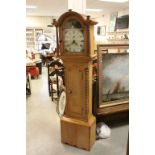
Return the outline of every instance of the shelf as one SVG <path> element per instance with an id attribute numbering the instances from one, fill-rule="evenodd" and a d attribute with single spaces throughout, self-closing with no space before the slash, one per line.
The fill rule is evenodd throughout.
<path id="1" fill-rule="evenodd" d="M 107 34 L 112 34 L 125 33 L 129 33 L 128 29 L 127 31 L 119 31 L 111 32 L 107 32 Z"/>
<path id="2" fill-rule="evenodd" d="M 39 28 L 27 28 L 26 31 L 26 42 L 27 48 L 35 48 L 36 43 L 35 43 L 37 36 L 38 33 L 43 33 L 43 29 Z"/>
<path id="3" fill-rule="evenodd" d="M 106 39 L 109 41 L 129 41 L 129 39 L 117 39 L 113 38 L 115 39 Z"/>
<path id="4" fill-rule="evenodd" d="M 112 41 L 128 41 L 129 39 L 128 40 L 129 36 L 129 31 L 127 30 L 125 31 L 119 31 L 111 32 L 107 32 L 107 40 Z"/>

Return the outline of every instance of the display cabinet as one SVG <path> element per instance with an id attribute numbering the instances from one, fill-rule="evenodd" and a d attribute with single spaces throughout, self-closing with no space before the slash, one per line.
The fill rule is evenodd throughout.
<path id="1" fill-rule="evenodd" d="M 35 43 L 34 40 L 34 30 L 32 29 L 26 29 L 26 44 L 27 48 L 34 48 Z"/>
<path id="2" fill-rule="evenodd" d="M 41 28 L 27 28 L 26 31 L 26 46 L 27 48 L 31 48 L 35 49 L 38 36 L 38 35 L 43 33 L 43 29 Z"/>
<path id="3" fill-rule="evenodd" d="M 129 40 L 129 31 L 127 30 L 123 30 L 125 31 L 119 31 L 111 32 L 107 32 L 107 40 L 110 41 L 123 41 L 128 42 Z"/>

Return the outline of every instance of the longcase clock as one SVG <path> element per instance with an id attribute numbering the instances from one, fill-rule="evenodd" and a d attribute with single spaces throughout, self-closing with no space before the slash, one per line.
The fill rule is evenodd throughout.
<path id="1" fill-rule="evenodd" d="M 57 50 L 59 57 L 63 60 L 65 68 L 65 76 L 66 98 L 66 106 L 64 114 L 61 118 L 61 142 L 76 146 L 77 147 L 89 150 L 95 141 L 96 137 L 96 120 L 92 113 L 92 61 L 91 57 L 94 51 L 94 34 L 93 29 L 96 22 L 92 21 L 89 16 L 84 16 L 76 12 L 69 10 L 69 11 L 61 15 L 58 21 L 54 20 L 54 23 L 56 27 L 57 37 Z"/>

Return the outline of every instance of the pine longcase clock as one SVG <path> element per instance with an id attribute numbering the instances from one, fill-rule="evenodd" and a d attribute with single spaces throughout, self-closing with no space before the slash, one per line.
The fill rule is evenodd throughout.
<path id="1" fill-rule="evenodd" d="M 84 52 L 84 30 L 80 22 L 76 19 L 71 19 L 67 21 L 64 26 L 63 33 L 64 46 L 64 50 L 67 52 Z"/>
<path id="2" fill-rule="evenodd" d="M 62 143 L 65 143 L 89 150 L 95 141 L 96 137 L 96 120 L 92 113 L 92 68 L 91 55 L 93 54 L 94 36 L 93 28 L 96 22 L 92 21 L 89 16 L 84 16 L 71 10 L 70 10 L 59 17 L 58 21 L 53 20 L 56 27 L 57 37 L 57 50 L 59 57 L 63 60 L 65 68 L 65 76 L 66 98 L 66 106 L 64 114 L 61 118 L 61 139 Z"/>

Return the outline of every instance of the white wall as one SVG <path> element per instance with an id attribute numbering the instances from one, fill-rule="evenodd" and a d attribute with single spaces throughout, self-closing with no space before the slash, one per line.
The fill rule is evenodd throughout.
<path id="1" fill-rule="evenodd" d="M 109 13 L 108 15 L 104 15 L 94 19 L 94 20 L 98 22 L 99 23 L 95 25 L 94 30 L 95 39 L 99 44 L 100 40 L 104 41 L 102 40 L 106 40 L 106 36 L 101 36 L 97 35 L 97 27 L 100 26 L 105 26 L 106 28 L 106 32 L 109 24 L 110 19 L 109 21 L 110 16 Z"/>
<path id="2" fill-rule="evenodd" d="M 27 16 L 26 19 L 26 27 L 38 28 L 42 28 L 44 29 L 44 33 L 51 33 L 55 35 L 56 35 L 56 32 L 55 27 L 47 27 L 47 25 L 51 25 L 52 21 L 53 23 L 53 18 L 57 18 L 56 17 L 44 16 Z"/>
<path id="3" fill-rule="evenodd" d="M 124 9 L 118 12 L 118 16 L 128 15 L 129 13 L 129 8 L 125 8 L 127 9 Z"/>
<path id="4" fill-rule="evenodd" d="M 95 25 L 94 29 L 95 41 L 95 46 L 96 48 L 97 44 L 107 43 L 108 42 L 107 37 L 108 36 L 101 36 L 97 35 L 97 26 L 102 26 L 106 26 L 106 32 L 108 32 L 108 28 L 110 23 L 110 14 L 107 14 L 103 15 L 99 17 L 92 19 L 98 22 L 98 23 L 99 24 Z M 121 16 L 129 14 L 129 9 L 128 8 L 118 11 L 118 17 Z"/>
<path id="5" fill-rule="evenodd" d="M 47 25 L 50 25 L 52 21 L 52 17 L 48 17 L 38 16 L 27 16 L 26 19 L 26 27 L 47 27 Z"/>
<path id="6" fill-rule="evenodd" d="M 110 22 L 110 14 L 106 14 L 99 17 L 93 19 L 99 23 L 95 26 L 104 26 L 105 25 L 108 31 L 108 27 Z M 129 14 L 129 9 L 127 8 L 125 9 L 124 9 L 120 11 L 118 11 L 118 17 L 121 16 Z"/>

